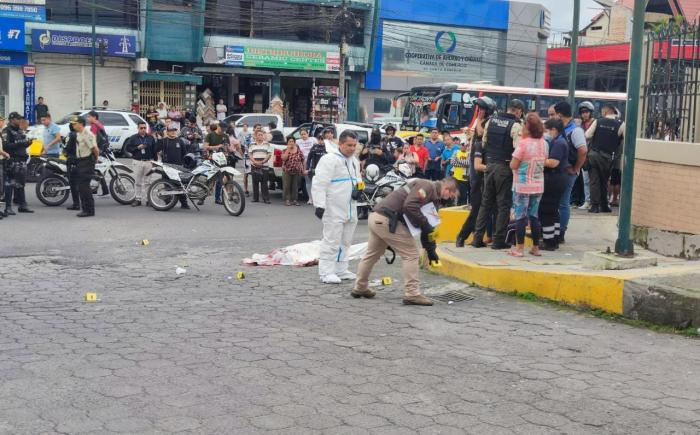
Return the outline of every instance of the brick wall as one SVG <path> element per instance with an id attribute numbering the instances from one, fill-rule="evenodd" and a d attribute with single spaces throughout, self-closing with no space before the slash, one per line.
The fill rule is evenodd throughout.
<path id="1" fill-rule="evenodd" d="M 632 219 L 634 225 L 693 234 L 700 234 L 700 167 L 636 159 Z"/>

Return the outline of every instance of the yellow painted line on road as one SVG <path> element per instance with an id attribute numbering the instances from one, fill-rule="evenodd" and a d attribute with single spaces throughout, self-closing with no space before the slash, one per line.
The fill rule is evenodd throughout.
<path id="1" fill-rule="evenodd" d="M 477 286 L 501 292 L 508 292 L 531 293 L 540 297 L 573 305 L 602 309 L 608 312 L 619 314 L 623 314 L 623 291 L 625 278 L 621 276 L 613 276 L 584 272 L 539 271 L 515 268 L 484 266 L 461 259 L 449 254 L 443 250 L 439 250 L 439 255 L 444 267 L 432 270 L 436 273 L 452 277 Z"/>

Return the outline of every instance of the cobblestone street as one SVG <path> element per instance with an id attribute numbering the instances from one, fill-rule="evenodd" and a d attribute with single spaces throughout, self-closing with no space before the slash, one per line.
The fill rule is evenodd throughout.
<path id="1" fill-rule="evenodd" d="M 48 251 L 45 238 L 27 242 L 16 255 L 0 259 L 0 434 L 70 433 L 252 433 L 515 434 L 691 434 L 700 432 L 700 347 L 697 340 L 657 333 L 475 289 L 468 289 L 475 300 L 426 308 L 402 306 L 400 281 L 382 289 L 376 300 L 355 300 L 349 297 L 350 284 L 334 287 L 318 285 L 316 268 L 242 268 L 239 261 L 246 255 L 301 241 L 282 229 L 285 223 L 295 228 L 297 237 L 318 231 L 306 208 L 294 215 L 270 218 L 269 231 L 262 243 L 241 229 L 261 218 L 253 212 L 237 221 L 221 215 L 218 219 L 240 226 L 197 240 L 153 239 L 148 247 L 138 245 L 139 232 L 127 227 L 118 232 L 122 241 L 106 247 L 95 243 L 74 244 L 61 240 L 60 250 Z M 461 288 L 461 284 L 429 275 L 423 288 L 431 292 Z M 32 219 L 2 222 L 3 228 L 16 224 L 15 240 L 32 228 Z M 40 213 L 53 213 L 56 224 L 73 232 L 74 218 L 63 224 L 61 212 L 40 208 Z M 375 277 L 389 275 L 398 281 L 400 267 L 383 265 Z M 164 215 L 144 210 L 135 212 L 155 225 Z M 97 291 L 100 302 L 81 302 L 85 291 Z M 201 214 L 173 216 L 201 223 Z M 234 277 L 239 269 L 247 272 L 244 281 Z M 186 275 L 175 275 L 176 265 L 187 269 Z M 362 240 L 366 225 L 361 224 L 356 239 Z M 121 207 L 115 213 L 135 213 Z"/>

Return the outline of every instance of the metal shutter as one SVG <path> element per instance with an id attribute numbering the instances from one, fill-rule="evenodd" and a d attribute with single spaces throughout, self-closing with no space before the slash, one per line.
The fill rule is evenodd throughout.
<path id="1" fill-rule="evenodd" d="M 71 112 L 78 110 L 82 108 L 81 99 L 81 66 L 71 65 L 42 64 L 36 63 L 36 97 L 43 96 L 53 118 L 58 119 Z"/>
<path id="2" fill-rule="evenodd" d="M 106 67 L 100 67 L 98 66 L 96 70 L 96 105 L 101 106 L 104 100 L 109 100 L 109 109 L 114 110 L 131 110 L 131 78 L 130 69 L 126 68 Z M 87 65 L 84 69 L 84 74 L 86 94 L 85 107 L 88 107 L 92 105 L 91 67 Z"/>

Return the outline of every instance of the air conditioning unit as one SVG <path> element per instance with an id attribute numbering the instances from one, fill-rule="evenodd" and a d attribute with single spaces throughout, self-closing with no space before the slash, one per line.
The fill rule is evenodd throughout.
<path id="1" fill-rule="evenodd" d="M 137 58 L 135 62 L 134 72 L 147 72 L 148 70 L 148 59 L 146 58 Z"/>

